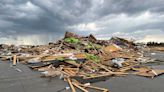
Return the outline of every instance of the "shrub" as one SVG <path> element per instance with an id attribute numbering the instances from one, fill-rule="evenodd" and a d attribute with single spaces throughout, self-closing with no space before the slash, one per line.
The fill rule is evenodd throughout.
<path id="1" fill-rule="evenodd" d="M 100 61 L 98 57 L 92 54 L 86 54 L 87 59 L 90 60 L 91 60 L 98 63 Z"/>
<path id="2" fill-rule="evenodd" d="M 79 43 L 79 40 L 75 38 L 71 37 L 69 38 L 65 38 L 64 41 L 70 43 L 75 43 L 75 44 Z"/>

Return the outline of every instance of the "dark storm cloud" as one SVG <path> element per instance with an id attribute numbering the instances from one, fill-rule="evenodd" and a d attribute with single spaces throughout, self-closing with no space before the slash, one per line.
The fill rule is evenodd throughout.
<path id="1" fill-rule="evenodd" d="M 164 1 L 162 0 L 104 0 L 104 3 L 101 8 L 97 7 L 98 10 L 95 11 L 102 16 L 104 15 L 104 16 L 108 14 L 115 13 L 119 14 L 120 13 L 126 13 L 130 15 L 138 14 L 145 11 L 149 10 L 150 11 L 157 12 L 161 11 L 159 12 L 164 12 L 163 7 L 164 9 Z"/>
<path id="2" fill-rule="evenodd" d="M 163 27 L 164 22 L 155 22 L 153 23 L 146 24 L 138 26 L 137 26 L 133 28 L 130 29 L 133 30 L 139 30 L 152 29 L 157 29 L 163 31 L 164 31 L 163 28 L 164 30 L 164 25 Z"/>
<path id="3" fill-rule="evenodd" d="M 158 29 L 162 30 L 164 29 L 162 25 L 164 20 L 164 6 L 164 0 L 0 0 L 0 35 L 5 35 L 5 39 L 10 38 L 16 38 L 21 35 L 47 35 L 47 38 L 50 34 L 55 36 L 50 39 L 55 39 L 55 37 L 59 37 L 66 31 L 72 31 L 81 34 L 85 34 L 92 33 L 97 34 L 101 33 L 130 32 L 134 32 L 139 30 L 143 30 L 154 29 L 152 30 Z M 150 12 L 145 16 L 145 12 Z M 158 19 L 154 20 L 151 18 L 156 18 Z M 128 22 L 132 23 L 134 24 L 128 24 Z M 123 13 L 126 16 L 122 16 Z"/>

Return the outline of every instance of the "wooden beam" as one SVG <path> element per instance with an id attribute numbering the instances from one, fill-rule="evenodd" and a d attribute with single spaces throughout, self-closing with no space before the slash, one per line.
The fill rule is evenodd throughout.
<path id="1" fill-rule="evenodd" d="M 77 84 L 78 83 L 73 82 L 72 83 L 72 84 L 81 90 L 85 92 L 90 92 Z"/>
<path id="2" fill-rule="evenodd" d="M 15 54 L 13 57 L 13 65 L 16 65 L 17 56 Z"/>
<path id="3" fill-rule="evenodd" d="M 81 86 L 90 88 L 103 91 L 104 92 L 109 92 L 108 89 L 98 87 L 92 86 L 86 86 L 82 84 L 78 84 Z"/>
<path id="4" fill-rule="evenodd" d="M 76 91 L 70 79 L 71 78 L 67 78 L 67 80 L 71 88 L 72 92 L 76 92 Z"/>
<path id="5" fill-rule="evenodd" d="M 107 67 L 101 64 L 99 64 L 95 62 L 92 63 L 94 63 L 98 66 L 107 71 L 111 73 L 114 73 L 112 71 L 107 68 L 105 68 Z"/>

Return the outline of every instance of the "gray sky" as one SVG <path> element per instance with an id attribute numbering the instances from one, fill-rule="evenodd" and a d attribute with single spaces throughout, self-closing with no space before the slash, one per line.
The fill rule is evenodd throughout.
<path id="1" fill-rule="evenodd" d="M 81 35 L 86 35 L 92 33 L 98 38 L 103 39 L 108 38 L 112 36 L 118 36 L 128 38 L 140 39 L 140 41 L 148 41 L 152 40 L 157 41 L 164 41 L 164 1 L 162 0 L 0 0 L 0 43 L 24 44 L 43 44 L 62 38 L 64 32 L 67 31 L 74 32 Z"/>

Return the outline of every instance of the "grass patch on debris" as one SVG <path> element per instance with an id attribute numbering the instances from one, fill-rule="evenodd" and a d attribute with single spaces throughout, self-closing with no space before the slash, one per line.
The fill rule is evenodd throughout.
<path id="1" fill-rule="evenodd" d="M 95 62 L 98 63 L 100 62 L 100 59 L 96 56 L 92 54 L 86 54 L 87 59 Z"/>
<path id="2" fill-rule="evenodd" d="M 87 49 L 94 49 L 93 45 L 90 41 L 86 46 Z"/>
<path id="3" fill-rule="evenodd" d="M 66 60 L 68 61 L 64 61 L 67 62 L 72 63 L 76 63 L 76 61 L 72 60 Z"/>
<path id="4" fill-rule="evenodd" d="M 96 49 L 101 49 L 103 47 L 101 45 L 97 44 L 95 46 Z"/>
<path id="5" fill-rule="evenodd" d="M 70 43 L 75 43 L 76 44 L 80 42 L 79 39 L 78 39 L 71 37 L 69 38 L 65 38 L 64 41 Z"/>
<path id="6" fill-rule="evenodd" d="M 98 44 L 94 44 L 91 42 L 89 42 L 86 46 L 87 49 L 95 49 L 93 48 L 97 49 L 101 49 L 102 46 Z"/>
<path id="7" fill-rule="evenodd" d="M 64 57 L 60 57 L 58 58 L 57 59 L 57 60 L 62 61 L 66 60 L 65 59 Z"/>
<path id="8" fill-rule="evenodd" d="M 86 77 L 91 77 L 91 74 L 86 74 Z"/>

